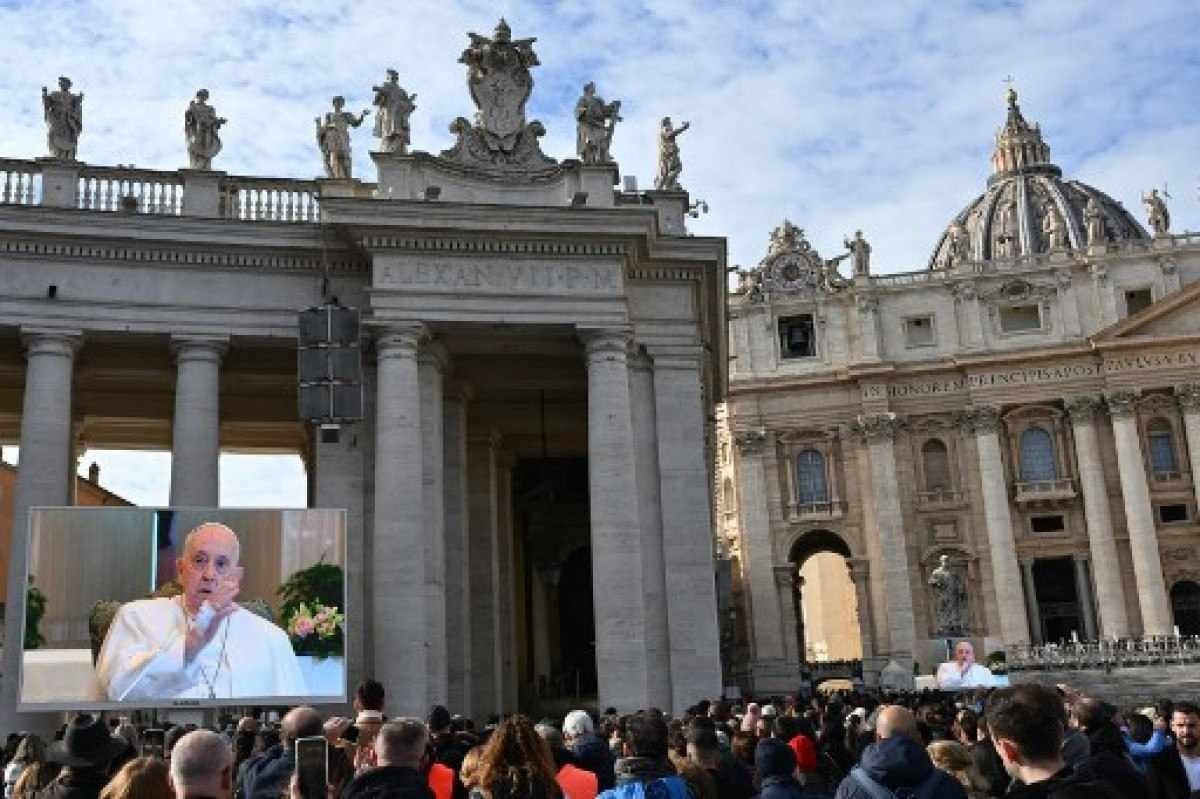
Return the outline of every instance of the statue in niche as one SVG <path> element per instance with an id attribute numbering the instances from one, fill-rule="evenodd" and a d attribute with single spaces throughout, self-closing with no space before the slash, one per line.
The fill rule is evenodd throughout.
<path id="1" fill-rule="evenodd" d="M 364 109 L 360 115 L 356 116 L 352 113 L 343 111 L 345 101 L 342 96 L 332 97 L 333 110 L 325 113 L 323 121 L 321 117 L 315 118 L 317 141 L 322 153 L 326 174 L 330 179 L 348 179 L 352 177 L 350 128 L 360 126 L 370 111 Z"/>
<path id="2" fill-rule="evenodd" d="M 606 104 L 602 97 L 597 96 L 594 82 L 589 82 L 583 88 L 583 93 L 577 102 L 575 109 L 575 115 L 577 122 L 577 153 L 581 161 L 586 164 L 611 163 L 610 146 L 616 122 L 621 121 L 619 114 L 621 104 L 619 100 Z"/>
<path id="3" fill-rule="evenodd" d="M 205 89 L 200 89 L 185 111 L 185 134 L 190 169 L 211 170 L 211 160 L 222 150 L 222 143 L 219 134 L 219 129 L 228 120 L 217 116 L 214 108 L 207 103 L 209 92 Z"/>
<path id="4" fill-rule="evenodd" d="M 967 597 L 964 580 L 951 566 L 949 556 L 944 554 L 939 557 L 939 565 L 931 574 L 929 583 L 934 595 L 934 609 L 937 635 L 947 636 L 963 634 L 967 628 Z"/>
<path id="5" fill-rule="evenodd" d="M 867 241 L 863 238 L 861 230 L 856 230 L 853 239 L 844 239 L 844 245 L 847 249 L 853 268 L 853 276 L 866 276 L 870 274 L 870 263 L 871 247 Z"/>
<path id="6" fill-rule="evenodd" d="M 1017 203 L 1015 198 L 1011 198 L 1001 207 L 999 220 L 998 231 L 996 238 L 996 257 L 1013 258 L 1018 255 L 1018 239 L 1019 233 L 1017 215 Z"/>
<path id="7" fill-rule="evenodd" d="M 1170 215 L 1163 196 L 1159 194 L 1158 189 L 1151 189 L 1149 195 L 1142 194 L 1142 201 L 1146 209 L 1148 217 L 1148 222 L 1155 235 L 1165 235 L 1169 233 L 1170 221 Z"/>
<path id="8" fill-rule="evenodd" d="M 685 121 L 679 128 L 673 128 L 671 119 L 668 115 L 662 119 L 659 136 L 659 148 L 658 171 L 655 184 L 656 189 L 662 191 L 683 191 L 678 179 L 682 171 L 682 164 L 679 147 L 676 140 L 678 136 L 690 128 L 690 122 Z"/>
<path id="9" fill-rule="evenodd" d="M 70 90 L 73 82 L 65 76 L 58 79 L 59 89 L 51 93 L 44 85 L 42 89 L 44 116 L 47 126 L 47 138 L 50 155 L 55 158 L 75 161 L 79 137 L 82 129 L 82 111 L 83 93 L 73 94 Z"/>
<path id="10" fill-rule="evenodd" d="M 1087 202 L 1085 210 L 1085 221 L 1087 237 L 1089 246 L 1101 246 L 1107 243 L 1108 238 L 1104 216 L 1099 204 L 1094 197 L 1089 196 Z"/>
<path id="11" fill-rule="evenodd" d="M 398 71 L 389 68 L 386 72 L 387 80 L 381 85 L 371 87 L 375 94 L 374 103 L 377 109 L 373 135 L 380 139 L 380 151 L 384 152 L 405 154 L 411 141 L 409 117 L 416 108 L 415 104 L 416 94 L 409 95 L 398 83 Z"/>
<path id="12" fill-rule="evenodd" d="M 1067 228 L 1064 220 L 1058 209 L 1052 202 L 1048 202 L 1044 209 L 1042 220 L 1042 229 L 1048 250 L 1057 250 L 1066 248 L 1068 243 Z"/>

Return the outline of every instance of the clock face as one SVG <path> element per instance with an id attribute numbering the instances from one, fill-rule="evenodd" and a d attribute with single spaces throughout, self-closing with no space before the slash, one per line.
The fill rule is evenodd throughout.
<path id="1" fill-rule="evenodd" d="M 799 291 L 815 289 L 819 281 L 820 270 L 819 261 L 815 262 L 809 251 L 787 254 L 777 260 L 774 267 L 775 280 L 779 288 L 785 291 Z"/>

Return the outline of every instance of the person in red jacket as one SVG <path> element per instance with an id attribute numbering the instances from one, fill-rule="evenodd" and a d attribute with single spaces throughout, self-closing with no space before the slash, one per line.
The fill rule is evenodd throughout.
<path id="1" fill-rule="evenodd" d="M 595 799 L 599 791 L 599 784 L 597 775 L 590 771 L 576 766 L 574 756 L 565 747 L 562 734 L 558 729 L 548 724 L 537 724 L 535 730 L 549 747 L 557 770 L 556 779 L 566 799 Z"/>

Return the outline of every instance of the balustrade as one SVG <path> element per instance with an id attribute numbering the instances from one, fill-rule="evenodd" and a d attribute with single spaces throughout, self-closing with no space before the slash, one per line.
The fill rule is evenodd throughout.
<path id="1" fill-rule="evenodd" d="M 313 223 L 319 222 L 320 214 L 319 190 L 315 181 L 231 177 L 222 181 L 220 190 L 222 214 L 225 218 L 248 221 L 304 222 Z"/>
<path id="2" fill-rule="evenodd" d="M 1093 669 L 1106 669 L 1155 665 L 1190 664 L 1200 663 L 1200 636 L 1151 636 L 1142 638 L 1107 639 L 1034 645 L 1010 646 L 1006 652 L 1008 671 L 1047 671 Z"/>
<path id="3" fill-rule="evenodd" d="M 0 204 L 19 205 L 41 205 L 41 177 L 39 165 L 35 162 L 16 159 L 0 159 L 0 173 L 3 177 L 0 186 Z"/>
<path id="4" fill-rule="evenodd" d="M 173 216 L 182 214 L 183 194 L 183 182 L 177 173 L 117 167 L 103 167 L 83 166 L 79 173 L 78 207 L 85 210 L 136 213 Z"/>

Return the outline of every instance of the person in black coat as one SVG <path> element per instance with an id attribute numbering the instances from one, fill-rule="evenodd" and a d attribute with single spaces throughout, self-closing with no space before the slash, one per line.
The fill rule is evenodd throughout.
<path id="1" fill-rule="evenodd" d="M 38 799 L 96 799 L 107 782 L 107 770 L 111 761 L 123 752 L 128 745 L 124 740 L 113 737 L 105 723 L 97 716 L 87 713 L 81 713 L 74 717 L 67 726 L 63 739 L 50 747 L 46 757 L 49 762 L 60 764 L 64 767 L 58 778 L 32 795 Z"/>
<path id="2" fill-rule="evenodd" d="M 295 771 L 295 741 L 301 738 L 323 735 L 323 720 L 316 710 L 310 707 L 302 706 L 289 711 L 281 722 L 281 742 L 257 757 L 249 760 L 245 763 L 242 777 L 241 794 L 246 799 L 276 799 L 287 792 L 290 780 Z"/>
<path id="3" fill-rule="evenodd" d="M 1173 706 L 1171 718 L 1171 731 L 1175 739 L 1175 745 L 1169 747 L 1158 755 L 1148 760 L 1147 775 L 1149 787 L 1149 796 L 1153 799 L 1186 799 L 1200 789 L 1200 720 L 1200 708 L 1190 703 L 1178 703 Z M 1185 757 L 1189 764 L 1193 764 L 1194 771 L 1185 766 Z M 1188 771 L 1198 776 L 1193 778 Z"/>
<path id="4" fill-rule="evenodd" d="M 935 768 L 920 740 L 920 735 L 915 718 L 908 709 L 897 705 L 883 707 L 876 721 L 876 742 L 865 749 L 860 762 L 840 784 L 835 795 L 837 799 L 872 799 L 872 783 L 892 793 L 905 788 L 930 799 L 966 799 L 966 794 L 961 784 L 952 776 Z"/>
<path id="5" fill-rule="evenodd" d="M 378 765 L 356 776 L 343 790 L 341 799 L 434 799 L 434 795 L 428 784 L 422 768 L 429 741 L 428 732 L 418 719 L 398 719 L 382 725 L 374 743 Z"/>
<path id="6" fill-rule="evenodd" d="M 760 781 L 760 790 L 758 799 L 829 799 L 829 794 L 808 789 L 797 780 L 795 774 L 797 762 L 791 747 L 783 741 L 769 738 L 761 740 L 756 747 L 755 756 L 755 768 Z"/>
<path id="7" fill-rule="evenodd" d="M 1148 795 L 1147 781 L 1137 769 L 1128 753 L 1121 731 L 1113 719 L 1118 715 L 1116 708 L 1101 700 L 1088 698 L 1078 701 L 1074 707 L 1074 714 L 1089 743 L 1088 754 L 1075 766 L 1075 774 L 1079 780 L 1102 782 L 1116 789 L 1124 799 L 1145 799 Z"/>

